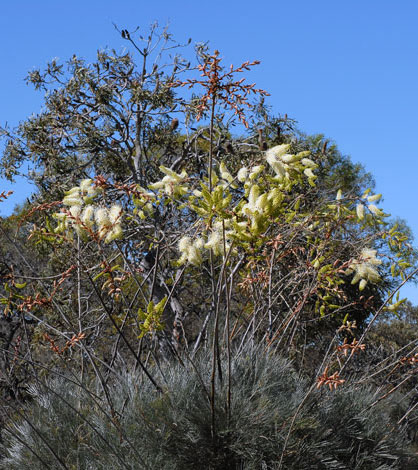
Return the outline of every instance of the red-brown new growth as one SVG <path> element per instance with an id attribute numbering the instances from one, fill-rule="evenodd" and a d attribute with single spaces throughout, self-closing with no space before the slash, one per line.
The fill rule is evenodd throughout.
<path id="1" fill-rule="evenodd" d="M 328 385 L 331 391 L 332 389 L 336 390 L 338 386 L 342 385 L 345 381 L 344 379 L 340 379 L 339 373 L 337 372 L 329 376 L 328 375 L 328 367 L 326 367 L 322 375 L 319 376 L 317 380 L 317 389 L 321 388 L 324 385 Z"/>
<path id="2" fill-rule="evenodd" d="M 224 68 L 220 65 L 219 51 L 215 50 L 213 54 L 205 56 L 204 62 L 197 67 L 200 72 L 204 80 L 190 79 L 171 83 L 170 87 L 182 87 L 187 86 L 192 89 L 195 85 L 200 85 L 206 89 L 205 94 L 200 98 L 200 103 L 197 107 L 197 113 L 196 120 L 199 121 L 205 111 L 209 108 L 208 103 L 210 101 L 214 102 L 220 101 L 225 108 L 229 108 L 233 110 L 243 124 L 248 128 L 249 126 L 245 118 L 244 106 L 251 108 L 254 106 L 248 102 L 248 97 L 251 93 L 263 96 L 270 96 L 265 90 L 254 88 L 256 83 L 243 85 L 245 78 L 234 81 L 234 74 L 243 72 L 251 67 L 260 63 L 259 61 L 251 61 L 244 62 L 241 66 L 236 68 L 231 64 L 229 71 L 224 72 Z"/>

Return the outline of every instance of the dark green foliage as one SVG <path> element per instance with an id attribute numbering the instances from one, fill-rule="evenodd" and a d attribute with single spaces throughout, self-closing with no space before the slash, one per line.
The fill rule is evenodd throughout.
<path id="1" fill-rule="evenodd" d="M 326 390 L 309 392 L 308 383 L 296 373 L 288 362 L 276 356 L 268 355 L 259 349 L 245 352 L 231 362 L 232 393 L 230 415 L 226 407 L 228 379 L 225 375 L 216 395 L 216 411 L 215 434 L 211 433 L 211 410 L 205 385 L 210 381 L 210 361 L 206 355 L 200 356 L 194 367 L 167 363 L 159 369 L 165 380 L 164 393 L 158 394 L 147 381 L 143 382 L 137 374 L 129 372 L 114 378 L 108 389 L 114 412 L 100 398 L 100 387 L 92 383 L 93 391 L 87 392 L 74 383 L 60 379 L 49 382 L 49 389 L 43 387 L 36 391 L 33 403 L 18 424 L 5 432 L 6 444 L 3 449 L 7 456 L 0 465 L 1 469 L 44 470 L 46 461 L 50 468 L 115 469 L 247 469 L 277 469 L 283 453 L 282 469 L 404 469 L 407 440 L 391 415 L 393 402 L 369 407 L 375 399 L 368 389 L 352 386 L 333 392 Z M 307 394 L 304 406 L 297 412 L 299 405 Z M 225 358 L 221 363 L 225 372 L 227 364 Z"/>
<path id="2" fill-rule="evenodd" d="M 23 122 L 15 129 L 0 128 L 0 136 L 6 141 L 0 165 L 0 175 L 11 180 L 18 174 L 23 174 L 37 185 L 39 200 L 52 200 L 60 198 L 65 190 L 86 176 L 102 174 L 120 181 L 130 178 L 134 181 L 144 184 L 155 178 L 156 169 L 166 158 L 176 144 L 176 134 L 170 130 L 171 119 L 169 113 L 178 111 L 179 102 L 175 97 L 169 83 L 175 79 L 177 70 L 183 71 L 188 68 L 187 62 L 176 54 L 170 67 L 159 68 L 155 65 L 169 48 L 173 53 L 178 46 L 166 31 L 157 31 L 155 27 L 150 34 L 150 42 L 143 50 L 143 64 L 134 60 L 134 54 L 112 50 L 98 50 L 96 62 L 90 64 L 75 55 L 63 65 L 54 60 L 43 70 L 30 71 L 26 81 L 37 90 L 44 93 L 44 106 L 42 111 Z M 28 165 L 31 170 L 28 175 Z"/>

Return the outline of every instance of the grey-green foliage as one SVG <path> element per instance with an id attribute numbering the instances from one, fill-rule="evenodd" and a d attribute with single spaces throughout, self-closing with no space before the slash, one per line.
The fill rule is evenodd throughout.
<path id="1" fill-rule="evenodd" d="M 230 417 L 226 405 L 227 388 L 226 359 L 222 361 L 224 373 L 222 383 L 218 382 L 216 401 L 216 433 L 211 430 L 211 409 L 205 384 L 210 384 L 210 359 L 203 354 L 195 363 L 200 379 L 192 365 L 168 364 L 161 366 L 160 371 L 165 380 L 164 393 L 160 394 L 134 372 L 125 372 L 109 385 L 109 394 L 115 411 L 114 418 L 105 402 L 98 399 L 100 388 L 94 381 L 89 394 L 76 385 L 62 379 L 49 382 L 48 389 L 38 390 L 24 418 L 4 432 L 3 452 L 7 455 L 0 464 L 0 469 L 39 470 L 47 468 L 88 469 L 234 469 L 277 469 L 292 419 L 309 386 L 293 369 L 289 363 L 279 357 L 264 354 L 259 350 L 233 359 L 231 366 L 232 395 Z M 322 390 L 311 393 L 297 414 L 283 456 L 282 469 L 405 469 L 403 457 L 407 443 L 391 414 L 393 409 L 389 401 L 370 408 L 374 398 L 368 390 L 348 386 L 336 391 Z"/>

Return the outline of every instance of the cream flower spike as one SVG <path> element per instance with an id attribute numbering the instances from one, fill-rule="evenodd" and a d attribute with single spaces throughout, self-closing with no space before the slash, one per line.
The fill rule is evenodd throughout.
<path id="1" fill-rule="evenodd" d="M 94 223 L 94 214 L 95 210 L 94 206 L 90 205 L 86 206 L 81 216 L 81 220 L 84 225 L 91 229 L 93 227 Z"/>
<path id="2" fill-rule="evenodd" d="M 266 157 L 267 161 L 271 160 L 275 160 L 285 155 L 288 151 L 290 147 L 290 144 L 282 144 L 271 148 L 266 151 Z"/>
<path id="3" fill-rule="evenodd" d="M 302 159 L 298 155 L 288 154 L 284 154 L 286 155 L 282 155 L 280 158 L 283 162 L 288 164 L 297 162 Z"/>
<path id="4" fill-rule="evenodd" d="M 163 189 L 164 193 L 170 196 L 182 196 L 188 191 L 188 187 L 180 184 L 186 179 L 188 175 L 184 170 L 179 174 L 168 168 L 164 166 L 160 166 L 159 168 L 165 175 L 161 180 L 149 185 L 148 187 L 153 190 L 158 190 Z"/>
<path id="5" fill-rule="evenodd" d="M 91 179 L 85 179 L 80 182 L 80 186 L 79 186 L 81 191 L 83 191 L 88 192 L 92 186 L 93 184 L 93 180 Z"/>
<path id="6" fill-rule="evenodd" d="M 64 205 L 71 206 L 80 206 L 83 204 L 83 200 L 80 196 L 80 188 L 78 187 L 74 187 L 66 193 L 65 197 L 64 197 L 62 202 Z"/>
<path id="7" fill-rule="evenodd" d="M 204 246 L 204 241 L 200 238 L 199 238 L 193 242 L 191 238 L 187 236 L 180 238 L 178 244 L 178 248 L 182 256 L 176 262 L 181 265 L 187 262 L 195 266 L 198 266 L 202 264 L 203 260 L 201 252 Z"/>
<path id="8" fill-rule="evenodd" d="M 180 174 L 179 174 L 168 168 L 162 165 L 159 168 L 161 172 L 162 172 L 171 178 L 172 178 L 172 180 L 176 182 L 180 182 L 186 178 L 188 176 L 184 169 Z"/>
<path id="9" fill-rule="evenodd" d="M 109 243 L 112 241 L 122 238 L 123 234 L 123 232 L 122 228 L 120 224 L 116 224 L 113 228 L 113 229 L 109 231 L 105 239 L 105 243 Z"/>
<path id="10" fill-rule="evenodd" d="M 250 175 L 249 173 L 248 178 L 251 182 L 252 181 L 257 178 L 258 175 L 264 170 L 264 166 L 262 165 L 258 165 L 254 167 L 251 170 Z"/>
<path id="11" fill-rule="evenodd" d="M 376 283 L 380 281 L 381 279 L 380 275 L 374 266 L 380 265 L 382 261 L 376 257 L 377 251 L 372 249 L 364 248 L 360 254 L 359 259 L 354 259 L 347 270 L 346 269 L 346 274 L 350 274 L 354 272 L 354 276 L 350 284 L 355 284 L 360 281 L 359 290 L 362 291 L 366 286 L 368 282 Z"/>
<path id="12" fill-rule="evenodd" d="M 372 204 L 371 204 L 367 206 L 369 207 L 368 208 L 374 215 L 379 216 L 383 216 L 384 214 L 382 210 L 381 210 L 376 206 Z"/>
<path id="13" fill-rule="evenodd" d="M 311 168 L 307 168 L 303 171 L 305 175 L 309 178 L 316 178 L 316 175 L 312 172 Z"/>
<path id="14" fill-rule="evenodd" d="M 301 161 L 301 162 L 304 166 L 309 167 L 314 169 L 318 167 L 318 166 L 315 162 L 308 158 L 303 158 Z"/>
<path id="15" fill-rule="evenodd" d="M 224 162 L 221 162 L 220 166 L 219 168 L 221 177 L 228 182 L 231 183 L 234 179 L 230 173 L 229 172 Z"/>
<path id="16" fill-rule="evenodd" d="M 237 174 L 237 179 L 242 183 L 243 183 L 247 180 L 248 174 L 248 168 L 244 167 L 241 167 Z"/>
<path id="17" fill-rule="evenodd" d="M 374 265 L 378 265 L 382 264 L 382 261 L 376 257 L 377 251 L 377 250 L 366 248 L 362 250 L 360 257 L 360 259 L 364 261 Z"/>
<path id="18" fill-rule="evenodd" d="M 222 254 L 223 248 L 223 237 L 221 232 L 217 230 L 215 230 L 211 232 L 211 233 L 206 244 L 203 247 L 209 250 L 213 250 L 214 255 L 218 255 Z"/>
<path id="19" fill-rule="evenodd" d="M 109 218 L 109 214 L 107 209 L 105 208 L 98 208 L 95 212 L 95 219 L 97 224 L 100 237 L 103 237 L 111 228 L 112 224 Z"/>
<path id="20" fill-rule="evenodd" d="M 80 191 L 83 193 L 84 197 L 83 198 L 84 202 L 88 204 L 92 202 L 92 199 L 99 193 L 98 188 L 94 187 L 94 184 L 92 179 L 85 179 L 81 181 L 80 186 Z"/>
<path id="21" fill-rule="evenodd" d="M 286 152 L 291 145 L 285 144 L 287 145 L 282 145 L 274 147 L 271 149 L 267 150 L 266 155 L 266 160 L 268 164 L 272 167 L 275 172 L 280 178 L 284 178 L 286 174 L 286 170 L 287 166 L 284 162 L 281 161 L 280 157 L 286 154 Z"/>
<path id="22" fill-rule="evenodd" d="M 109 218 L 112 223 L 113 224 L 114 224 L 119 221 L 122 215 L 123 210 L 121 206 L 117 204 L 116 204 L 112 206 L 109 211 Z"/>
<path id="23" fill-rule="evenodd" d="M 81 207 L 79 205 L 75 205 L 70 207 L 69 211 L 72 217 L 77 218 L 80 216 L 81 211 Z"/>
<path id="24" fill-rule="evenodd" d="M 380 200 L 382 196 L 382 194 L 375 194 L 377 195 L 368 196 L 367 198 L 368 202 L 376 202 Z"/>

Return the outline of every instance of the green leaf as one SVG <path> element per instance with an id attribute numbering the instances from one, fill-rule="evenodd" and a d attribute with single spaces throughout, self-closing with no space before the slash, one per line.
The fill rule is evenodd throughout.
<path id="1" fill-rule="evenodd" d="M 15 283 L 14 286 L 19 289 L 22 289 L 26 287 L 27 283 L 27 282 L 23 283 Z"/>

